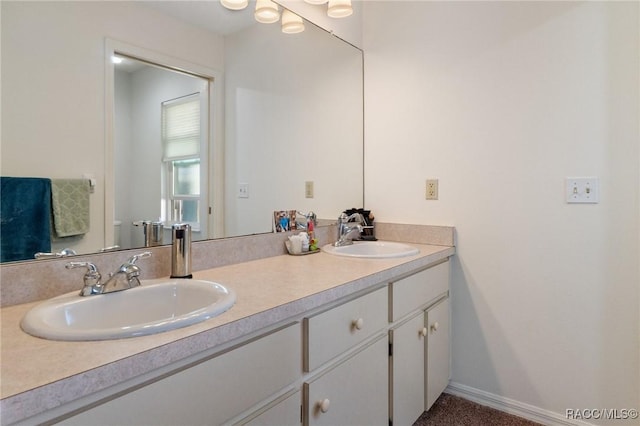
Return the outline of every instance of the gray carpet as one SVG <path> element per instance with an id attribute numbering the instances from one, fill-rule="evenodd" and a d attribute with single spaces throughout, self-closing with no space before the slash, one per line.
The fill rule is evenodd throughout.
<path id="1" fill-rule="evenodd" d="M 487 407 L 446 393 L 441 395 L 428 412 L 426 412 L 415 422 L 413 426 L 539 426 L 539 424 L 534 422 Z"/>

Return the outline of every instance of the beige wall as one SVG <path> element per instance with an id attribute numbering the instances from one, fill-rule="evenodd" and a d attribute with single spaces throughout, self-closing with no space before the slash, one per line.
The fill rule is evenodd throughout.
<path id="1" fill-rule="evenodd" d="M 467 390 L 501 401 L 528 404 L 544 415 L 563 419 L 567 408 L 638 408 L 639 402 L 639 181 L 639 6 L 637 2 L 392 2 L 365 2 L 364 19 L 365 81 L 365 204 L 381 221 L 456 226 L 458 240 L 452 287 L 453 325 L 453 382 Z M 599 205 L 565 204 L 564 179 L 568 176 L 599 176 L 601 192 Z M 440 200 L 424 201 L 425 179 L 434 177 L 440 180 Z"/>

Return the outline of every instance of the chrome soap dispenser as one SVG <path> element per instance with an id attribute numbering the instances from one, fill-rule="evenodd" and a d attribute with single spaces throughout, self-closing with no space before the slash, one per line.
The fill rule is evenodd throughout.
<path id="1" fill-rule="evenodd" d="M 184 223 L 180 223 L 172 225 L 172 241 L 171 264 L 171 278 L 192 278 L 191 267 L 191 225 Z"/>

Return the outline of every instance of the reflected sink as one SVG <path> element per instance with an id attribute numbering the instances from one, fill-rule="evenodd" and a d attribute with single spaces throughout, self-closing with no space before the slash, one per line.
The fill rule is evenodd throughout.
<path id="1" fill-rule="evenodd" d="M 337 247 L 330 244 L 322 247 L 322 251 L 333 255 L 360 258 L 395 258 L 415 255 L 419 253 L 418 249 L 403 243 L 379 241 L 355 241 L 352 245 Z"/>
<path id="2" fill-rule="evenodd" d="M 37 305 L 27 312 L 20 325 L 24 331 L 34 336 L 52 340 L 78 341 L 119 339 L 159 333 L 195 324 L 219 315 L 232 307 L 235 302 L 235 293 L 216 282 L 190 279 L 159 280 L 143 281 L 140 286 L 126 290 L 107 294 L 83 297 L 76 292 L 53 298 Z"/>

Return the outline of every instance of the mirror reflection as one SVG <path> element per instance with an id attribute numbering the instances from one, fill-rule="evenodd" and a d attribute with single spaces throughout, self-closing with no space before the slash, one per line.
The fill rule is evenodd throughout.
<path id="1" fill-rule="evenodd" d="M 334 219 L 343 209 L 363 205 L 362 52 L 306 21 L 303 33 L 283 34 L 280 23 L 260 24 L 253 19 L 253 5 L 236 13 L 222 8 L 218 1 L 190 2 L 2 2 L 2 175 L 59 179 L 91 179 L 89 231 L 82 235 L 54 239 L 51 244 L 52 253 L 68 247 L 82 254 L 110 246 L 137 247 L 144 244 L 142 228 L 132 224 L 141 221 L 160 221 L 165 225 L 182 219 L 198 225 L 193 240 L 272 232 L 273 210 L 314 211 L 319 218 Z M 172 154 L 171 136 L 185 137 L 174 127 L 176 111 L 192 109 L 197 104 L 200 126 L 191 150 Z M 139 58 L 138 69 L 121 70 L 110 61 L 109 48 L 135 63 Z M 164 72 L 169 80 L 187 79 L 194 86 L 180 91 L 153 85 L 159 83 Z M 133 98 L 146 90 L 157 98 Z M 147 111 L 137 107 L 148 100 L 152 105 Z"/>

